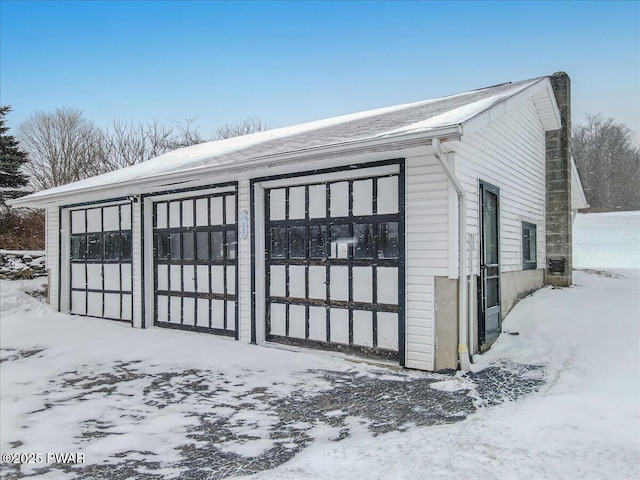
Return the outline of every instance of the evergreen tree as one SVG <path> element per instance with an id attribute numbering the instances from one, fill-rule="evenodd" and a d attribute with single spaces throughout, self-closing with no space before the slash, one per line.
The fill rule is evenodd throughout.
<path id="1" fill-rule="evenodd" d="M 7 133 L 9 128 L 5 126 L 5 115 L 12 110 L 10 106 L 0 106 L 0 204 L 4 204 L 5 199 L 18 197 L 27 193 L 24 188 L 28 183 L 28 179 L 20 170 L 22 165 L 28 161 L 27 155 L 24 151 L 20 150 L 18 141 L 11 135 Z"/>

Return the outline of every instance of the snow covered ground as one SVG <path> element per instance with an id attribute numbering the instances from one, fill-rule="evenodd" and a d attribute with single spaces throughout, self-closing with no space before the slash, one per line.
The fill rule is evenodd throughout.
<path id="1" fill-rule="evenodd" d="M 627 268 L 640 269 L 640 211 L 627 212 L 579 214 L 574 222 L 573 231 L 574 253 L 574 268 Z"/>
<path id="2" fill-rule="evenodd" d="M 321 352 L 261 348 L 211 336 L 156 329 L 140 331 L 123 324 L 60 314 L 22 292 L 38 288 L 37 281 L 0 281 L 0 402 L 0 448 L 2 452 L 83 452 L 95 470 L 85 478 L 100 478 L 100 467 L 123 458 L 157 461 L 148 471 L 141 464 L 119 472 L 118 478 L 190 478 L 188 467 L 174 468 L 177 459 L 191 456 L 190 450 L 175 447 L 191 441 L 193 452 L 213 441 L 192 434 L 202 413 L 210 416 L 227 436 L 215 439 L 216 454 L 257 457 L 280 442 L 289 460 L 250 478 L 319 479 L 333 478 L 400 479 L 460 477 L 486 479 L 631 479 L 640 478 L 640 272 L 632 260 L 640 229 L 640 213 L 578 218 L 575 230 L 576 264 L 590 270 L 574 272 L 574 287 L 562 289 L 545 288 L 519 303 L 504 321 L 505 330 L 519 335 L 503 334 L 488 353 L 475 357 L 474 371 L 480 374 L 496 364 L 517 370 L 520 365 L 540 365 L 546 381 L 535 393 L 494 406 L 478 408 L 461 422 L 431 425 L 408 424 L 387 433 L 376 432 L 356 414 L 345 418 L 342 410 L 322 411 L 327 421 L 315 424 L 290 417 L 297 403 L 311 402 L 334 387 L 321 372 L 331 372 L 344 378 L 395 379 L 393 371 L 365 364 L 358 364 Z M 460 392 L 460 401 L 479 394 L 471 376 L 441 377 L 416 372 L 407 374 L 410 381 L 426 380 L 435 392 Z M 77 478 L 77 470 L 42 470 L 39 478 Z M 43 464 L 2 471 L 8 479 L 38 472 Z M 286 433 L 286 438 L 274 439 L 274 428 Z M 329 419 L 343 418 L 336 428 Z M 376 403 L 386 399 L 372 392 Z M 621 231 L 631 235 L 623 242 Z"/>

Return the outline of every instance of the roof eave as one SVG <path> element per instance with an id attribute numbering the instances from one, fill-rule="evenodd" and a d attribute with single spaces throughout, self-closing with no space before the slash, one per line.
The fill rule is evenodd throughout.
<path id="1" fill-rule="evenodd" d="M 541 77 L 540 79 L 520 91 L 501 100 L 463 122 L 464 132 L 468 135 L 496 121 L 515 104 L 521 101 L 525 98 L 530 97 L 534 104 L 540 121 L 544 131 L 549 131 L 561 128 L 561 120 L 560 113 L 551 84 L 548 77 Z"/>
<path id="2" fill-rule="evenodd" d="M 219 165 L 205 165 L 177 172 L 169 172 L 142 178 L 133 181 L 129 180 L 49 195 L 38 193 L 7 201 L 8 205 L 14 208 L 26 207 L 35 208 L 44 208 L 86 201 L 83 197 L 108 191 L 111 198 L 134 195 L 153 191 L 153 186 L 160 186 L 169 182 L 179 183 L 201 178 L 205 172 L 207 176 L 221 172 L 232 174 L 254 167 L 265 165 L 274 166 L 301 161 L 309 161 L 329 156 L 352 154 L 361 151 L 394 151 L 429 144 L 433 138 L 439 138 L 442 142 L 460 140 L 463 132 L 462 126 L 457 124 L 421 131 L 372 137 L 322 146 L 306 148 L 288 152 L 253 157 L 241 162 Z"/>

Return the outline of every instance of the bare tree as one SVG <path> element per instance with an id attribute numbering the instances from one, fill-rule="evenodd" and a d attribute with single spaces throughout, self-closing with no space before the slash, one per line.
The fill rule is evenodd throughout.
<path id="1" fill-rule="evenodd" d="M 168 144 L 169 149 L 181 148 L 198 144 L 203 143 L 207 140 L 200 134 L 200 126 L 195 124 L 196 117 L 187 119 L 183 122 L 172 122 L 175 128 L 174 131 L 175 133 Z"/>
<path id="2" fill-rule="evenodd" d="M 181 122 L 172 122 L 171 126 L 161 125 L 158 121 L 148 124 L 136 124 L 115 120 L 110 128 L 101 131 L 90 121 L 86 119 L 80 110 L 62 108 L 50 113 L 36 112 L 18 127 L 18 137 L 30 160 L 24 167 L 35 190 L 47 189 L 142 162 L 172 150 L 205 142 L 194 117 Z M 265 124 L 259 119 L 251 118 L 241 122 L 227 124 L 217 129 L 214 140 L 223 139 L 265 130 Z"/>
<path id="3" fill-rule="evenodd" d="M 24 168 L 34 189 L 38 190 L 50 188 L 82 179 L 105 171 L 102 161 L 102 135 L 92 122 L 85 118 L 82 112 L 75 109 L 61 108 L 52 113 L 38 112 L 34 113 L 18 126 L 18 137 L 23 149 L 27 152 L 29 159 Z"/>
<path id="4" fill-rule="evenodd" d="M 178 148 L 194 145 L 205 141 L 200 132 L 200 127 L 195 124 L 195 119 L 188 119 L 183 122 L 172 122 L 173 126 L 163 126 L 156 120 L 150 124 L 138 124 L 122 122 L 117 120 L 113 122 L 112 128 L 105 131 L 103 137 L 103 147 L 104 157 L 103 162 L 106 170 L 113 170 L 142 162 Z"/>
<path id="5" fill-rule="evenodd" d="M 111 129 L 107 129 L 104 133 L 102 150 L 104 155 L 103 162 L 105 170 L 113 170 L 142 162 L 166 152 L 171 141 L 173 132 L 173 128 L 160 125 L 157 121 L 147 125 L 128 123 L 115 120 Z"/>
<path id="6" fill-rule="evenodd" d="M 572 132 L 572 153 L 579 171 L 591 211 L 640 210 L 640 147 L 635 143 L 632 130 L 624 124 L 615 122 L 612 118 L 604 119 L 599 115 L 586 115 L 585 123 L 575 125 Z"/>
<path id="7" fill-rule="evenodd" d="M 240 122 L 229 123 L 217 128 L 216 132 L 213 138 L 215 140 L 225 139 L 267 130 L 266 124 L 259 119 L 254 117 L 252 117 Z"/>

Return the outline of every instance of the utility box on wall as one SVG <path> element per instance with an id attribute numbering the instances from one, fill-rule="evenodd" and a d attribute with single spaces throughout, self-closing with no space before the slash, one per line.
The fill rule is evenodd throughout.
<path id="1" fill-rule="evenodd" d="M 563 274 L 565 271 L 565 258 L 549 258 L 548 263 L 548 270 L 550 274 Z"/>

